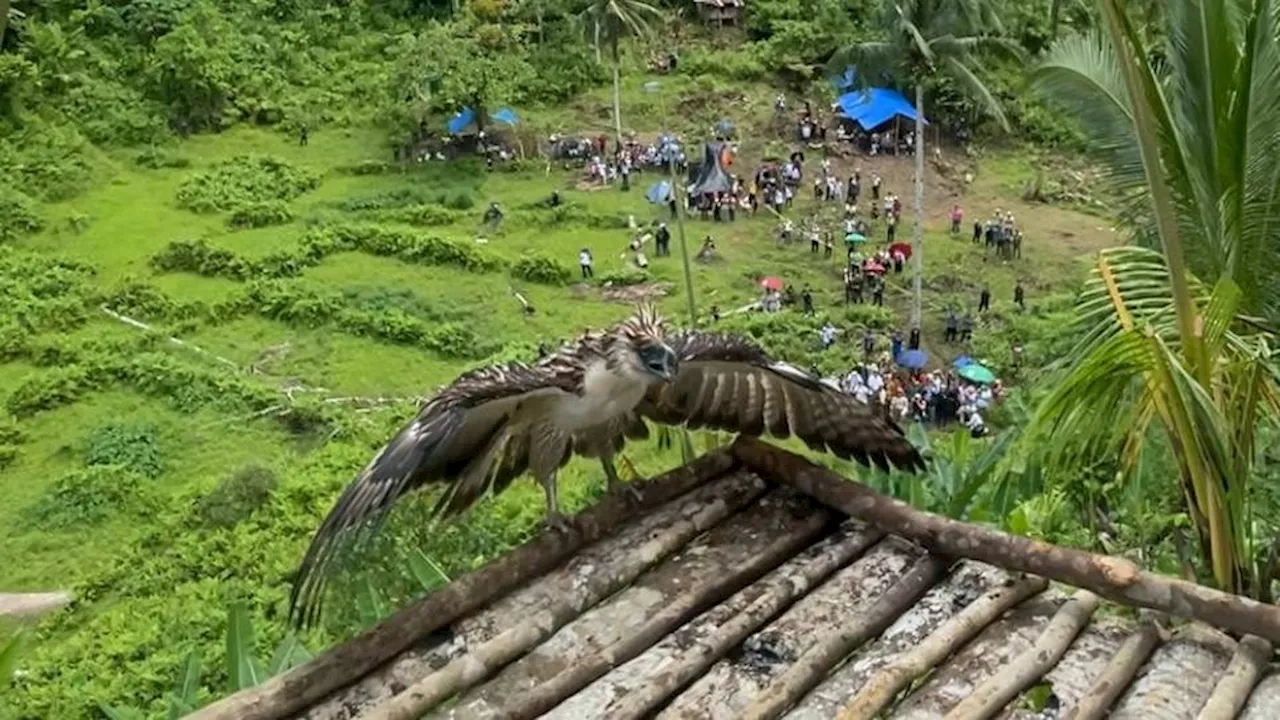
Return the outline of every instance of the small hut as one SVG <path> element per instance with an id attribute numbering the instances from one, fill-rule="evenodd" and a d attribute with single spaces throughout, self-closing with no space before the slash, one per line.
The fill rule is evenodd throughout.
<path id="1" fill-rule="evenodd" d="M 694 0 L 700 16 L 705 24 L 713 28 L 730 27 L 736 27 L 740 25 L 744 6 L 744 0 Z"/>

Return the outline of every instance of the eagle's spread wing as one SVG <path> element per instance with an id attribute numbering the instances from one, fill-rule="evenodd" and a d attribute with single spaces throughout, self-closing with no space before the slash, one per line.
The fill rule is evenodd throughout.
<path id="1" fill-rule="evenodd" d="M 688 332 L 667 339 L 680 361 L 679 370 L 674 382 L 652 388 L 638 409 L 641 415 L 658 422 L 695 428 L 708 427 L 751 435 L 768 434 L 784 438 L 794 434 L 813 449 L 828 450 L 841 458 L 852 459 L 887 470 L 891 466 L 913 471 L 924 468 L 923 460 L 899 427 L 881 413 L 792 366 L 771 360 L 760 347 L 743 338 L 724 334 Z"/>
<path id="2" fill-rule="evenodd" d="M 521 418 L 541 416 L 541 405 L 576 390 L 581 380 L 582 365 L 572 353 L 560 353 L 531 366 L 520 364 L 493 366 L 466 373 L 428 400 L 419 412 L 347 486 L 316 533 L 300 567 L 291 595 L 291 616 L 304 625 L 317 619 L 327 575 L 340 553 L 375 532 L 395 501 L 401 496 L 428 483 L 449 483 L 434 509 L 437 515 L 452 516 L 467 508 L 488 491 L 500 492 L 535 462 L 554 463 L 553 468 L 568 461 L 572 443 L 566 438 L 543 438 L 536 435 L 547 432 L 547 423 L 524 423 Z M 554 452 L 561 448 L 555 458 L 539 457 L 537 451 Z"/>

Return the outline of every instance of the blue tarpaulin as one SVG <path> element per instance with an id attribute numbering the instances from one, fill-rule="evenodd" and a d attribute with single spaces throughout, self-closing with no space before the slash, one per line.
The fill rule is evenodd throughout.
<path id="1" fill-rule="evenodd" d="M 901 94 L 891 89 L 877 88 L 869 88 L 864 90 L 850 92 L 840 96 L 836 102 L 841 115 L 855 122 L 865 130 L 870 131 L 899 116 L 913 122 L 916 118 L 915 107 Z"/>
<path id="2" fill-rule="evenodd" d="M 459 135 L 475 121 L 475 111 L 470 107 L 464 107 L 461 111 L 454 115 L 447 123 L 448 133 L 455 135 Z M 490 114 L 490 121 L 514 127 L 518 122 L 518 117 L 511 108 L 503 108 Z"/>
<path id="3" fill-rule="evenodd" d="M 495 122 L 504 124 L 513 127 L 518 124 L 518 118 L 513 110 L 509 108 L 502 108 L 490 115 L 490 119 Z"/>
<path id="4" fill-rule="evenodd" d="M 449 133 L 456 135 L 461 134 L 462 131 L 473 122 L 475 118 L 475 114 L 473 109 L 469 107 L 464 107 L 460 112 L 455 115 L 448 121 L 447 126 Z"/>
<path id="5" fill-rule="evenodd" d="M 831 83 L 837 91 L 847 91 L 835 100 L 841 115 L 857 123 L 865 130 L 869 131 L 882 125 L 899 115 L 913 122 L 916 117 L 915 107 L 906 97 L 894 90 L 883 88 L 857 89 L 856 70 L 852 67 L 847 67 L 842 75 L 830 78 Z"/>

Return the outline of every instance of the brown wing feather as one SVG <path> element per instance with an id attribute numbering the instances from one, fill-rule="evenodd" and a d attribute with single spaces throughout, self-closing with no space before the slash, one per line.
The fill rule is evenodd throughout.
<path id="1" fill-rule="evenodd" d="M 769 434 L 780 437 L 797 436 L 809 446 L 888 471 L 891 466 L 910 471 L 923 470 L 924 460 L 906 438 L 902 429 L 875 409 L 821 382 L 793 366 L 771 360 L 760 347 L 741 337 L 711 333 L 684 333 L 667 340 L 680 359 L 680 370 L 673 382 L 652 389 L 638 409 L 641 415 L 658 422 L 695 428 L 704 426 L 750 435 Z"/>
<path id="2" fill-rule="evenodd" d="M 374 534 L 397 499 L 427 484 L 442 483 L 448 485 L 434 509 L 438 516 L 450 516 L 463 511 L 488 491 L 501 491 L 530 466 L 533 451 L 542 447 L 530 440 L 528 427 L 515 422 L 516 415 L 540 400 L 576 390 L 581 381 L 582 361 L 569 349 L 532 366 L 520 364 L 492 366 L 464 374 L 427 401 L 416 417 L 407 424 L 347 486 L 315 534 L 297 574 L 291 596 L 290 616 L 297 623 L 308 626 L 318 617 L 327 575 L 341 554 Z"/>

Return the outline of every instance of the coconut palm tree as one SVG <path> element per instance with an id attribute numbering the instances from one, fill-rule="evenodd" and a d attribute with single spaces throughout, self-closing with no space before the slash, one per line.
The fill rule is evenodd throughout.
<path id="1" fill-rule="evenodd" d="M 622 134 L 620 112 L 620 42 L 625 37 L 647 36 L 651 34 L 650 23 L 662 17 L 662 12 L 657 8 L 640 0 L 592 0 L 580 15 L 579 19 L 596 50 L 598 61 L 602 55 L 602 48 L 607 48 L 613 67 L 613 102 L 615 133 L 615 142 L 620 143 Z"/>
<path id="2" fill-rule="evenodd" d="M 831 62 L 832 70 L 838 73 L 850 66 L 855 66 L 860 83 L 874 83 L 887 80 L 902 86 L 914 86 L 916 116 L 914 141 L 916 165 L 914 199 L 916 220 L 912 243 L 914 267 L 911 326 L 920 327 L 922 312 L 924 133 L 924 83 L 945 76 L 966 92 L 1007 130 L 1008 123 L 996 99 L 975 72 L 980 60 L 977 52 L 994 49 L 1021 58 L 1021 51 L 1015 43 L 995 35 L 1003 29 L 991 6 L 983 0 L 885 0 L 879 22 L 885 39 L 860 42 L 838 49 Z M 983 34 L 981 28 L 990 28 L 995 34 Z"/>
<path id="3" fill-rule="evenodd" d="M 1280 31 L 1274 0 L 1170 0 L 1165 7 L 1162 48 L 1148 47 L 1145 34 L 1120 0 L 1099 0 L 1104 29 L 1057 43 L 1034 76 L 1035 84 L 1077 116 L 1122 205 L 1123 216 L 1141 246 L 1103 251 L 1080 304 L 1080 345 L 1066 361 L 1063 378 L 1037 412 L 1023 440 L 1046 448 L 1050 466 L 1063 473 L 1101 458 L 1120 457 L 1127 468 L 1154 431 L 1163 433 L 1176 458 L 1186 510 L 1198 534 L 1205 564 L 1221 589 L 1266 596 L 1271 572 L 1258 563 L 1270 550 L 1249 504 L 1260 425 L 1280 418 L 1272 323 L 1280 312 L 1280 289 L 1270 280 L 1280 263 L 1274 236 L 1280 228 Z"/>

